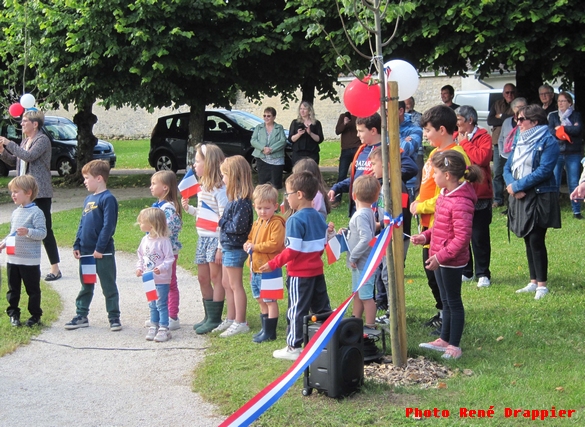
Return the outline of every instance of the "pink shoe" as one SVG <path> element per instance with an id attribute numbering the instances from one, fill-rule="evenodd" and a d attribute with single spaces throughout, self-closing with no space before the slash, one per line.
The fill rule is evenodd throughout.
<path id="1" fill-rule="evenodd" d="M 449 346 L 448 342 L 445 341 L 440 338 L 439 338 L 435 340 L 435 341 L 427 343 L 423 343 L 419 344 L 420 349 L 421 348 L 425 348 L 442 352 L 445 352 Z"/>
<path id="2" fill-rule="evenodd" d="M 443 359 L 458 359 L 462 356 L 462 352 L 461 348 L 450 345 L 449 345 L 442 356 Z"/>

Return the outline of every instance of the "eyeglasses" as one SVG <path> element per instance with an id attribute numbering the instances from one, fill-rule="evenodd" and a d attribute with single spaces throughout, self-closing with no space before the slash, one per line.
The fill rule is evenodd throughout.
<path id="1" fill-rule="evenodd" d="M 513 91 L 506 91 L 503 93 L 508 95 L 510 94 L 514 94 L 517 92 Z"/>
<path id="2" fill-rule="evenodd" d="M 264 118 L 269 118 L 273 116 L 271 115 L 265 115 L 267 114 L 263 115 Z"/>
<path id="3" fill-rule="evenodd" d="M 553 92 L 539 92 L 539 96 L 541 96 L 545 95 L 549 96 L 553 94 Z"/>
<path id="4" fill-rule="evenodd" d="M 285 198 L 286 198 L 291 195 L 296 193 L 296 191 L 292 191 L 294 192 L 289 192 L 291 193 L 287 192 L 283 193 Z"/>
<path id="5" fill-rule="evenodd" d="M 526 117 L 518 117 L 517 120 L 518 123 L 522 123 L 523 121 L 528 120 Z"/>

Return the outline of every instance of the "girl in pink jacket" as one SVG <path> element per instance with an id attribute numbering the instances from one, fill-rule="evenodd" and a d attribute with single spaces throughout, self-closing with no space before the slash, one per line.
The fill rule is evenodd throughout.
<path id="1" fill-rule="evenodd" d="M 434 179 L 441 192 L 436 203 L 434 222 L 432 227 L 420 234 L 411 237 L 412 244 L 423 245 L 430 242 L 429 258 L 426 263 L 426 269 L 434 271 L 443 304 L 443 320 L 440 338 L 430 343 L 421 343 L 419 347 L 445 352 L 442 357 L 446 359 L 459 359 L 463 353 L 459 347 L 464 325 L 464 308 L 461 297 L 462 271 L 469 260 L 469 244 L 471 237 L 474 209 L 477 197 L 473 188 L 469 183 L 480 181 L 483 177 L 483 173 L 477 165 L 466 166 L 464 157 L 458 151 L 448 150 L 433 156 Z"/>

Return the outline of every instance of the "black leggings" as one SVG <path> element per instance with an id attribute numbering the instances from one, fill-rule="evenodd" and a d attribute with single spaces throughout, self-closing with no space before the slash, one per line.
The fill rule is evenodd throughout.
<path id="1" fill-rule="evenodd" d="M 462 275 L 463 268 L 450 268 L 440 267 L 434 271 L 443 304 L 441 339 L 456 347 L 459 347 L 465 320 L 464 308 L 461 297 Z"/>
<path id="2" fill-rule="evenodd" d="M 545 237 L 547 229 L 535 225 L 532 231 L 524 237 L 530 277 L 531 280 L 535 280 L 538 282 L 547 282 L 548 261 L 547 250 L 545 243 Z"/>
<path id="3" fill-rule="evenodd" d="M 43 244 L 51 265 L 60 263 L 60 259 L 57 245 L 52 228 L 51 208 L 52 200 L 51 198 L 37 198 L 34 202 L 45 215 L 47 234 L 43 240 Z"/>

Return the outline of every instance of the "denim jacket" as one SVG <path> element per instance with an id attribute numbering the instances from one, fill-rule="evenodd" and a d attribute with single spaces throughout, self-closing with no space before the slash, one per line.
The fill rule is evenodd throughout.
<path id="1" fill-rule="evenodd" d="M 537 193 L 558 192 L 558 187 L 554 175 L 554 171 L 559 155 L 560 150 L 556 138 L 547 133 L 537 142 L 533 151 L 532 172 L 519 180 L 515 180 L 511 171 L 516 145 L 513 146 L 504 168 L 504 179 L 507 185 L 512 184 L 512 188 L 514 193 L 535 188 Z"/>

